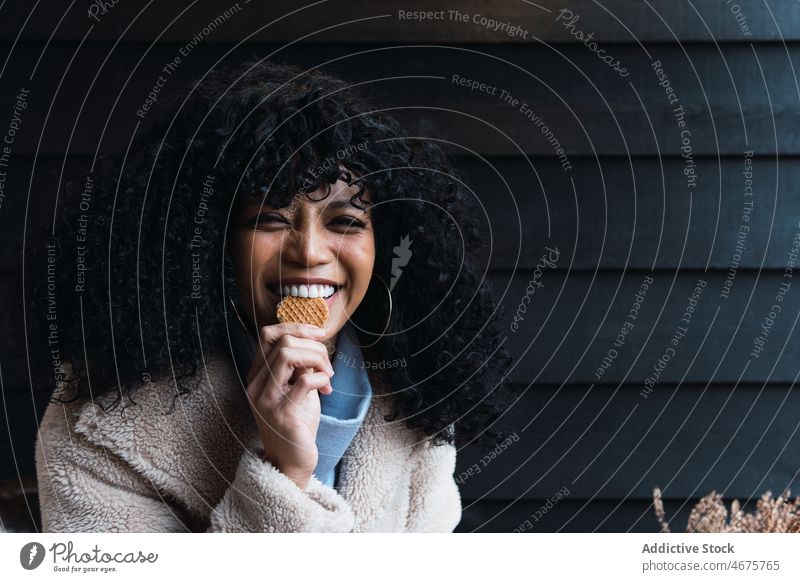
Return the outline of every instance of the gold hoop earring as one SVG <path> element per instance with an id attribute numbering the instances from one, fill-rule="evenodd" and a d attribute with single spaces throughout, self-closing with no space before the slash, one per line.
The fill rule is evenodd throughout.
<path id="1" fill-rule="evenodd" d="M 233 299 L 234 298 L 229 298 L 230 303 L 233 310 L 239 322 L 247 334 L 253 333 L 248 328 L 240 314 Z"/>

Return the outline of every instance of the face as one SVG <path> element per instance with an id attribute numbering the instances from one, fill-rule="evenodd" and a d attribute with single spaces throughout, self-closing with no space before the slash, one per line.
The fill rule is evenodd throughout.
<path id="1" fill-rule="evenodd" d="M 276 308 L 284 294 L 325 297 L 330 313 L 325 329 L 327 338 L 332 338 L 342 327 L 358 307 L 365 295 L 371 279 L 375 256 L 375 242 L 369 207 L 363 210 L 352 205 L 350 199 L 358 190 L 357 186 L 350 187 L 341 180 L 333 184 L 327 197 L 322 189 L 308 195 L 298 194 L 284 208 L 273 208 L 254 196 L 238 201 L 234 212 L 231 248 L 237 273 L 237 281 L 243 297 L 242 317 L 259 327 L 277 323 Z M 365 203 L 371 200 L 366 192 L 361 198 Z"/>

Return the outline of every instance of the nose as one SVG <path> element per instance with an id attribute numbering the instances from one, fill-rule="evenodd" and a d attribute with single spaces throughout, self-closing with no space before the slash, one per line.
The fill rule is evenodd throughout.
<path id="1" fill-rule="evenodd" d="M 332 260 L 332 254 L 328 240 L 323 230 L 316 228 L 314 224 L 309 224 L 301 228 L 293 229 L 284 244 L 284 261 L 297 264 L 308 268 L 327 263 Z M 316 221 L 307 221 L 311 223 Z"/>

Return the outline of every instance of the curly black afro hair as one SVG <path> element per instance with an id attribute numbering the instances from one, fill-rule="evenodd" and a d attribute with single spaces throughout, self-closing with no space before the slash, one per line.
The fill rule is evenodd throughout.
<path id="1" fill-rule="evenodd" d="M 326 73 L 251 59 L 236 67 L 213 71 L 166 105 L 167 114 L 134 141 L 124 156 L 102 157 L 91 174 L 66 183 L 61 196 L 57 237 L 36 247 L 38 280 L 29 281 L 29 335 L 32 347 L 48 345 L 49 315 L 57 304 L 58 359 L 47 349 L 29 349 L 35 382 L 59 399 L 89 399 L 107 390 L 128 395 L 133 402 L 144 377 L 177 377 L 175 397 L 187 393 L 202 374 L 202 353 L 229 348 L 228 309 L 240 297 L 225 235 L 236 196 L 256 196 L 279 208 L 290 203 L 294 196 L 328 188 L 340 177 L 370 193 L 376 244 L 375 278 L 354 317 L 363 345 L 373 344 L 369 359 L 401 360 L 407 365 L 389 367 L 386 372 L 395 395 L 392 420 L 402 416 L 408 427 L 433 436 L 434 443 L 496 440 L 505 436 L 497 423 L 511 400 L 505 379 L 511 360 L 493 323 L 499 314 L 474 255 L 488 237 L 480 231 L 472 199 L 442 149 L 431 140 L 407 137 L 392 117 L 371 107 L 353 86 Z M 372 336 L 385 328 L 388 315 L 386 282 L 391 281 L 393 250 L 406 236 L 414 254 L 392 291 L 393 307 L 385 335 Z M 338 158 L 346 171 L 324 161 Z M 202 272 L 202 286 L 192 276 Z"/>

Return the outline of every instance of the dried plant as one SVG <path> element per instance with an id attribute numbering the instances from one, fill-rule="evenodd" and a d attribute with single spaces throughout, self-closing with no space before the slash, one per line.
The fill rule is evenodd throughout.
<path id="1" fill-rule="evenodd" d="M 790 499 L 791 492 L 787 490 L 782 496 L 773 498 L 770 491 L 763 494 L 756 504 L 755 513 L 746 513 L 742 511 L 739 501 L 735 499 L 731 504 L 730 517 L 721 495 L 714 491 L 699 500 L 691 511 L 687 524 L 686 533 L 800 533 L 800 498 Z M 656 516 L 662 532 L 669 534 L 670 530 L 665 517 L 664 506 L 660 489 L 656 487 L 653 492 L 653 503 Z"/>

